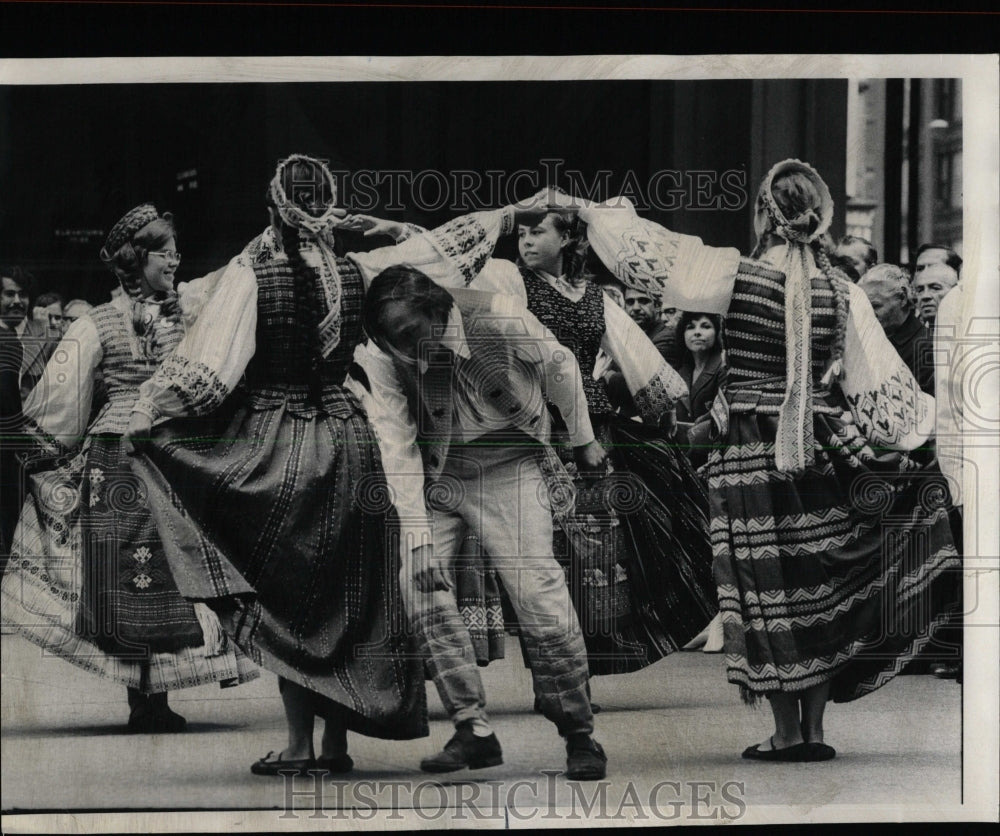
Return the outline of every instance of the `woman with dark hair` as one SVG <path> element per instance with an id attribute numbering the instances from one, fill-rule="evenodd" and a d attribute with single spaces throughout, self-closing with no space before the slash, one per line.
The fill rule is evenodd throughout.
<path id="1" fill-rule="evenodd" d="M 577 205 L 597 254 L 628 286 L 657 288 L 677 308 L 726 315 L 728 379 L 710 414 L 715 441 L 704 471 L 708 480 L 716 577 L 724 627 L 729 679 L 748 703 L 769 699 L 776 730 L 766 742 L 746 748 L 744 758 L 771 761 L 808 761 L 834 758 L 835 750 L 823 742 L 823 716 L 828 698 L 840 702 L 857 699 L 890 681 L 925 645 L 944 619 L 959 561 L 949 532 L 945 500 L 908 475 L 908 462 L 895 452 L 877 457 L 873 450 L 913 451 L 933 432 L 933 399 L 924 394 L 879 327 L 864 293 L 833 268 L 819 239 L 830 226 L 834 207 L 827 187 L 815 169 L 797 160 L 785 160 L 767 173 L 756 199 L 754 221 L 759 243 L 751 258 L 742 258 L 736 249 L 711 247 L 638 217 L 624 197 L 602 204 L 566 199 L 560 205 Z M 924 537 L 927 549 L 918 560 L 907 538 L 886 529 L 887 516 Z"/>
<path id="2" fill-rule="evenodd" d="M 724 385 L 726 377 L 723 352 L 722 319 L 718 314 L 699 312 L 684 312 L 678 321 L 676 329 L 676 343 L 682 347 L 682 361 L 678 372 L 688 388 L 688 394 L 677 403 L 678 441 L 689 442 L 689 432 L 694 424 L 702 420 L 706 420 L 720 386 Z M 707 449 L 689 449 L 689 455 L 697 466 L 703 463 L 707 456 Z"/>
<path id="3" fill-rule="evenodd" d="M 682 346 L 682 365 L 678 372 L 688 387 L 688 395 L 678 403 L 676 419 L 680 422 L 693 422 L 708 412 L 719 388 L 726 378 L 723 357 L 722 318 L 716 314 L 697 312 L 683 312 L 676 328 L 677 343 Z"/>
<path id="4" fill-rule="evenodd" d="M 604 478 L 578 477 L 577 513 L 556 530 L 556 553 L 568 569 L 571 590 L 585 636 L 592 675 L 627 673 L 640 669 L 682 647 L 706 625 L 717 610 L 707 526 L 707 499 L 704 489 L 684 456 L 667 438 L 673 407 L 687 389 L 640 327 L 584 271 L 586 246 L 575 218 L 569 213 L 549 212 L 539 223 L 519 226 L 519 265 L 492 260 L 473 286 L 499 290 L 522 299 L 528 308 L 576 358 L 581 370 L 589 415 L 599 442 L 609 451 L 610 467 Z M 601 351 L 613 361 L 644 423 L 617 417 L 602 380 L 594 379 L 594 369 Z M 565 431 L 556 420 L 556 438 Z"/>
<path id="5" fill-rule="evenodd" d="M 317 159 L 297 154 L 279 162 L 268 192 L 269 228 L 217 275 L 197 320 L 177 350 L 145 386 L 133 411 L 128 435 L 139 442 L 149 437 L 154 420 L 174 418 L 158 428 L 135 462 L 156 507 L 159 530 L 170 533 L 170 560 L 183 595 L 212 604 L 238 645 L 279 678 L 288 729 L 288 746 L 257 761 L 250 769 L 260 776 L 320 768 L 340 774 L 351 770 L 346 731 L 390 739 L 409 739 L 427 735 L 422 663 L 402 629 L 398 550 L 410 544 L 422 549 L 430 532 L 395 513 L 383 469 L 376 439 L 357 398 L 344 385 L 355 347 L 363 340 L 361 313 L 365 289 L 383 269 L 401 262 L 420 269 L 442 284 L 463 285 L 479 270 L 500 230 L 513 228 L 514 209 L 470 215 L 398 245 L 343 255 L 338 231 L 358 227 L 337 204 L 333 174 Z M 316 715 L 325 720 L 321 757 L 314 757 L 313 728 Z M 398 238 L 411 230 L 366 220 L 370 232 L 392 229 Z"/>
<path id="6" fill-rule="evenodd" d="M 178 593 L 146 499 L 131 472 L 122 437 L 141 386 L 182 338 L 184 327 L 173 277 L 179 261 L 172 217 L 145 203 L 128 212 L 112 229 L 100 256 L 124 291 L 115 301 L 98 306 L 72 324 L 24 407 L 26 430 L 38 447 L 27 470 L 32 476 L 14 542 L 10 567 L 2 585 L 3 623 L 59 657 L 127 686 L 130 711 L 128 730 L 135 732 L 180 732 L 186 720 L 167 706 L 167 691 L 218 681 L 225 686 L 254 679 L 259 672 L 240 651 L 225 641 L 216 616 L 203 604 L 193 605 Z M 95 380 L 103 377 L 108 398 L 88 427 Z"/>

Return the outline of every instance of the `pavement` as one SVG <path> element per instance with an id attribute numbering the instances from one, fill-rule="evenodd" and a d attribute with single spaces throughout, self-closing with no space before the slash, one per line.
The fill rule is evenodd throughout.
<path id="1" fill-rule="evenodd" d="M 503 766 L 442 776 L 425 775 L 417 769 L 420 758 L 442 747 L 452 731 L 430 683 L 431 738 L 396 743 L 349 735 L 353 774 L 291 779 L 254 777 L 248 770 L 254 760 L 285 745 L 285 725 L 275 677 L 265 671 L 258 680 L 233 689 L 206 686 L 170 694 L 171 705 L 189 720 L 186 733 L 175 735 L 125 735 L 126 689 L 88 674 L 13 635 L 2 636 L 1 740 L 3 832 L 137 828 L 137 811 L 152 811 L 153 830 L 256 830 L 567 826 L 773 821 L 938 819 L 962 803 L 961 686 L 929 676 L 901 676 L 861 701 L 828 707 L 825 738 L 839 751 L 835 761 L 808 764 L 752 763 L 739 758 L 745 746 L 766 739 L 772 728 L 769 708 L 751 709 L 741 704 L 737 689 L 726 682 L 722 655 L 679 652 L 635 674 L 593 679 L 593 699 L 604 708 L 596 718 L 596 736 L 610 757 L 606 782 L 578 783 L 564 779 L 565 751 L 551 724 L 533 712 L 531 682 L 514 638 L 508 641 L 506 658 L 482 670 L 492 720 L 505 752 Z M 118 811 L 109 817 L 87 818 L 99 810 Z M 11 814 L 50 813 L 40 819 Z M 224 811 L 213 814 L 169 811 Z"/>

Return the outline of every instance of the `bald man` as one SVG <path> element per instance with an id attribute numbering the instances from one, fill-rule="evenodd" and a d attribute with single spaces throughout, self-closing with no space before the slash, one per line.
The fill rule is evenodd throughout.
<path id="1" fill-rule="evenodd" d="M 958 272 L 946 263 L 939 262 L 927 266 L 915 275 L 913 282 L 913 290 L 916 301 L 919 316 L 928 327 L 933 329 L 939 304 L 946 294 L 958 284 Z"/>
<path id="2" fill-rule="evenodd" d="M 914 375 L 922 389 L 929 394 L 934 393 L 934 370 L 931 349 L 932 332 L 915 314 L 909 286 L 909 274 L 903 269 L 893 264 L 877 264 L 866 272 L 859 282 L 859 286 L 868 296 L 875 314 L 887 336 L 901 358 Z"/>

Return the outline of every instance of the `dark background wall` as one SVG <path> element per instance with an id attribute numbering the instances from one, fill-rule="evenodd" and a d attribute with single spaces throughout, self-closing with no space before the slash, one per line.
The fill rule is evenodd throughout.
<path id="1" fill-rule="evenodd" d="M 342 180 L 342 204 L 355 207 L 376 198 L 382 214 L 432 226 L 476 206 L 527 196 L 551 179 L 569 190 L 581 183 L 603 199 L 624 191 L 646 204 L 643 214 L 674 228 L 703 237 L 707 243 L 752 248 L 750 204 L 761 177 L 772 163 L 791 155 L 815 164 L 829 184 L 838 208 L 833 234 L 843 230 L 847 82 L 834 80 L 650 81 L 131 85 L 0 87 L 0 263 L 22 263 L 36 273 L 43 287 L 98 301 L 105 300 L 111 281 L 96 257 L 108 228 L 131 206 L 148 200 L 177 216 L 182 281 L 209 271 L 238 252 L 265 224 L 264 193 L 277 159 L 295 150 L 325 157 L 336 170 L 372 172 L 367 190 Z M 440 199 L 440 186 L 461 170 L 480 174 L 480 187 Z M 422 173 L 422 203 L 407 191 L 390 188 L 387 171 Z M 535 176 L 492 181 L 507 188 L 490 192 L 488 171 L 512 173 L 521 169 Z M 500 254 L 514 254 L 509 240 Z"/>

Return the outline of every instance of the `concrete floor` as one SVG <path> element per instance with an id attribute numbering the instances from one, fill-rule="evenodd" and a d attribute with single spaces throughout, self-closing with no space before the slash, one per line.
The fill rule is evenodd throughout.
<path id="1" fill-rule="evenodd" d="M 769 710 L 744 708 L 734 687 L 725 682 L 723 656 L 680 652 L 636 674 L 593 680 L 593 699 L 603 706 L 595 732 L 610 757 L 606 784 L 580 784 L 563 779 L 564 750 L 553 728 L 532 710 L 531 682 L 514 639 L 508 642 L 507 657 L 483 671 L 493 722 L 505 752 L 502 767 L 437 777 L 425 775 L 416 768 L 421 757 L 441 747 L 451 732 L 432 686 L 430 739 L 391 743 L 352 735 L 349 743 L 356 770 L 345 780 L 260 778 L 249 773 L 249 764 L 270 750 L 284 747 L 284 719 L 274 676 L 264 671 L 256 682 L 223 691 L 213 685 L 175 693 L 170 702 L 190 722 L 186 734 L 158 736 L 122 734 L 127 712 L 124 689 L 43 654 L 18 636 L 2 638 L 2 803 L 5 833 L 31 829 L 17 811 L 68 813 L 74 829 L 86 832 L 84 811 L 115 810 L 124 812 L 98 821 L 105 830 L 138 826 L 131 810 L 198 810 L 257 811 L 198 816 L 161 813 L 155 829 L 240 829 L 501 827 L 695 823 L 701 819 L 752 821 L 950 819 L 961 802 L 961 687 L 929 676 L 903 676 L 857 703 L 829 707 L 826 740 L 839 750 L 836 761 L 811 764 L 762 764 L 740 760 L 743 747 L 766 738 L 771 729 Z M 47 819 L 50 829 L 61 829 L 59 816 Z"/>

